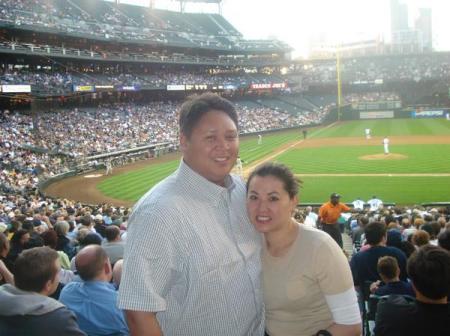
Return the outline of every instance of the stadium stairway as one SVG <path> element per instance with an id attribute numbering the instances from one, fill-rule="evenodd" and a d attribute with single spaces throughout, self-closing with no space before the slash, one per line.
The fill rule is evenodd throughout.
<path id="1" fill-rule="evenodd" d="M 343 244 L 343 248 L 349 260 L 350 260 L 351 257 L 353 253 L 353 249 L 352 240 L 350 236 L 346 233 L 344 233 L 342 234 Z"/>

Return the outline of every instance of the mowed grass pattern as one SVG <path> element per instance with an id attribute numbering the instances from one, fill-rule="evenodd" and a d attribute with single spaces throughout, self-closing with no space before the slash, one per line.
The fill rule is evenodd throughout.
<path id="1" fill-rule="evenodd" d="M 375 161 L 359 160 L 360 156 L 382 153 L 382 145 L 379 146 L 356 146 L 291 149 L 275 158 L 275 160 L 287 164 L 298 174 L 317 174 L 334 173 L 338 174 L 433 173 L 450 173 L 450 145 L 391 145 L 391 152 L 405 155 L 409 158 L 405 160 L 383 160 Z M 328 198 L 330 193 L 336 191 L 344 195 L 343 201 L 349 202 L 358 196 L 367 199 L 375 194 L 385 201 L 400 204 L 409 204 L 436 201 L 450 201 L 450 177 L 389 177 L 383 176 L 365 177 L 361 176 L 321 177 L 303 177 L 304 183 L 300 198 L 302 202 L 322 202 Z M 414 135 L 450 135 L 450 123 L 444 119 L 398 119 L 396 120 L 374 120 L 354 121 L 339 123 L 333 127 L 309 132 L 311 138 L 335 137 L 364 137 L 364 128 L 371 128 L 373 136 Z M 150 188 L 174 171 L 179 163 L 179 159 L 164 163 L 151 165 L 142 169 L 108 178 L 98 185 L 99 190 L 107 196 L 128 201 L 136 201 Z M 263 145 L 257 145 L 257 137 L 241 137 L 240 155 L 245 167 L 272 154 L 282 147 L 301 139 L 300 130 L 293 130 L 277 133 L 263 134 Z"/>
<path id="2" fill-rule="evenodd" d="M 450 122 L 445 119 L 386 119 L 382 120 L 358 120 L 341 123 L 320 133 L 316 137 L 326 138 L 341 137 L 364 137 L 366 128 L 371 128 L 371 136 L 392 136 L 415 135 L 450 135 Z"/>
<path id="3" fill-rule="evenodd" d="M 367 155 L 382 154 L 383 150 L 382 146 L 357 146 L 309 148 L 290 150 L 277 157 L 277 161 L 283 162 L 291 168 L 294 172 L 306 174 L 334 173 L 338 174 L 351 173 L 357 173 L 362 174 L 371 173 L 375 174 L 392 173 L 450 173 L 450 145 L 439 144 L 437 145 L 406 145 L 390 146 L 391 152 L 404 155 L 407 159 L 393 160 L 364 160 L 359 158 Z"/>
<path id="4" fill-rule="evenodd" d="M 339 192 L 342 196 L 342 202 L 350 203 L 358 197 L 366 201 L 375 195 L 386 203 L 393 203 L 405 205 L 409 205 L 433 202 L 450 202 L 450 195 L 449 191 L 450 181 L 450 177 L 387 177 L 383 176 L 375 177 L 322 177 L 318 176 L 312 177 L 301 177 L 303 184 L 299 194 L 300 203 L 321 203 L 327 200 L 332 192 Z"/>

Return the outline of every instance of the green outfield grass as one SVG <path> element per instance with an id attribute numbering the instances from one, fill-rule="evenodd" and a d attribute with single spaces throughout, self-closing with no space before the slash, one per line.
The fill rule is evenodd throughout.
<path id="1" fill-rule="evenodd" d="M 371 135 L 385 137 L 383 136 L 426 135 L 450 135 L 450 122 L 445 119 L 385 119 L 381 120 L 356 120 L 342 123 L 336 126 L 325 130 L 315 136 L 328 138 L 339 137 L 362 137 L 365 135 L 364 131 L 367 127 L 371 129 Z"/>
<path id="2" fill-rule="evenodd" d="M 366 201 L 375 195 L 386 203 L 393 203 L 405 205 L 409 205 L 432 202 L 450 202 L 450 195 L 449 191 L 450 181 L 450 177 L 353 177 L 308 177 L 299 178 L 303 181 L 303 185 L 300 191 L 300 203 L 320 203 L 329 199 L 330 193 L 337 192 L 341 194 L 343 202 L 351 202 L 359 197 Z"/>
<path id="3" fill-rule="evenodd" d="M 382 146 L 339 146 L 315 148 L 292 148 L 273 159 L 285 163 L 297 174 L 409 174 L 450 173 L 450 145 L 396 145 L 392 143 L 390 147 L 392 153 L 405 155 L 405 160 L 361 160 L 362 155 L 382 154 Z M 416 177 L 406 176 L 338 176 L 334 177 L 314 176 L 305 176 L 301 196 L 301 202 L 321 202 L 327 199 L 330 193 L 335 191 L 343 194 L 343 201 L 349 202 L 358 196 L 368 200 L 373 194 L 386 201 L 401 204 L 413 204 L 427 202 L 450 201 L 450 177 L 420 176 Z M 312 138 L 335 137 L 355 137 L 364 138 L 364 128 L 371 128 L 373 136 L 418 135 L 450 135 L 450 122 L 443 119 L 417 120 L 403 119 L 399 120 L 381 120 L 351 121 L 320 129 L 311 129 L 308 136 Z M 153 164 L 141 169 L 108 178 L 98 185 L 99 190 L 107 196 L 130 201 L 136 201 L 150 188 L 176 169 L 179 161 L 176 160 L 159 164 Z M 240 154 L 245 166 L 251 166 L 254 162 L 272 155 L 283 146 L 301 140 L 300 130 L 263 134 L 263 145 L 257 145 L 257 137 L 241 137 Z"/>
<path id="4" fill-rule="evenodd" d="M 357 173 L 361 174 L 368 173 L 450 173 L 450 145 L 430 145 L 405 145 L 391 146 L 390 149 L 392 153 L 404 155 L 407 158 L 398 160 L 364 160 L 359 158 L 367 155 L 382 154 L 383 150 L 382 146 L 342 146 L 331 147 L 294 149 L 286 152 L 277 157 L 277 161 L 282 162 L 289 166 L 294 172 L 306 174 L 317 173 Z"/>

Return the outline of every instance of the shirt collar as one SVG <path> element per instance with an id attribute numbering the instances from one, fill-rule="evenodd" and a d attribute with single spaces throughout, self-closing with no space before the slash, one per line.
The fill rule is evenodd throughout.
<path id="1" fill-rule="evenodd" d="M 232 177 L 228 174 L 225 178 L 225 187 L 220 186 L 208 180 L 196 172 L 185 163 L 183 159 L 182 159 L 179 166 L 177 177 L 185 187 L 193 193 L 196 194 L 202 198 L 210 200 L 217 204 L 223 194 L 230 193 L 235 188 L 235 184 Z"/>

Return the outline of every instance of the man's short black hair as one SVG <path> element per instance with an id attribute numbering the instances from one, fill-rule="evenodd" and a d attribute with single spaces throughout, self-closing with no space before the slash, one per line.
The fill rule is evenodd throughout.
<path id="1" fill-rule="evenodd" d="M 439 234 L 438 239 L 438 245 L 448 251 L 450 251 L 450 229 L 448 229 Z"/>
<path id="2" fill-rule="evenodd" d="M 408 260 L 407 267 L 407 271 L 408 275 L 415 287 L 421 294 L 430 299 L 435 300 L 441 299 L 448 296 L 450 292 L 450 253 L 442 248 L 431 245 L 425 245 L 415 252 L 411 256 Z"/>
<path id="3" fill-rule="evenodd" d="M 59 257 L 56 251 L 48 247 L 36 247 L 24 251 L 17 257 L 14 267 L 14 276 L 15 286 L 20 289 L 26 291 L 30 291 L 38 293 L 42 291 L 49 280 L 53 280 L 59 271 L 55 266 L 55 262 Z"/>
<path id="4" fill-rule="evenodd" d="M 194 127 L 205 114 L 213 110 L 224 112 L 230 117 L 238 129 L 238 115 L 232 103 L 216 94 L 210 93 L 205 93 L 201 95 L 188 97 L 188 100 L 183 103 L 180 110 L 179 125 L 180 133 L 184 134 L 188 138 L 190 138 Z"/>
<path id="5" fill-rule="evenodd" d="M 104 234 L 104 235 L 108 242 L 115 240 L 120 234 L 120 230 L 117 226 L 113 225 L 108 225 L 110 226 L 106 227 Z"/>
<path id="6" fill-rule="evenodd" d="M 371 245 L 375 245 L 380 243 L 385 236 L 386 234 L 386 226 L 385 224 L 378 221 L 373 222 L 366 225 L 364 230 L 367 243 Z"/>

